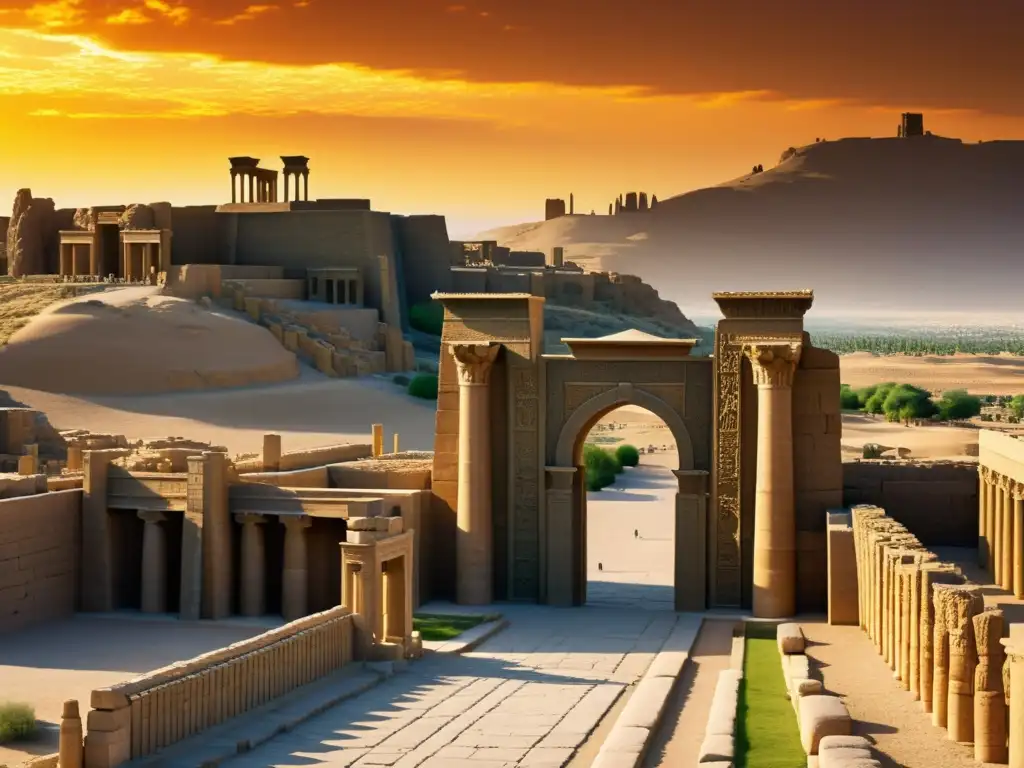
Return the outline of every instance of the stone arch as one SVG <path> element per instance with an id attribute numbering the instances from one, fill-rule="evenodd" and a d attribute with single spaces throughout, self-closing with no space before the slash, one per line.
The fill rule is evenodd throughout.
<path id="1" fill-rule="evenodd" d="M 629 383 L 621 384 L 584 402 L 566 420 L 560 432 L 555 451 L 555 465 L 563 467 L 574 467 L 578 465 L 579 451 L 583 441 L 595 423 L 606 414 L 623 405 L 634 405 L 644 408 L 660 418 L 670 431 L 675 439 L 680 470 L 690 470 L 694 469 L 693 447 L 689 432 L 681 415 L 662 399 Z"/>

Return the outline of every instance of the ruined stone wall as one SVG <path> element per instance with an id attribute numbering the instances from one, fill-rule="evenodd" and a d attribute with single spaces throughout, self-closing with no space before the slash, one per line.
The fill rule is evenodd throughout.
<path id="1" fill-rule="evenodd" d="M 408 306 L 430 300 L 431 292 L 452 292 L 451 247 L 445 217 L 439 215 L 393 216 L 391 218 L 402 254 L 405 288 Z"/>
<path id="2" fill-rule="evenodd" d="M 843 494 L 845 506 L 868 504 L 884 508 L 888 516 L 902 524 L 926 546 L 945 546 L 976 547 L 978 542 L 978 465 L 971 462 L 936 462 L 874 461 L 849 461 L 843 464 Z"/>
<path id="3" fill-rule="evenodd" d="M 24 628 L 33 624 L 70 615 L 77 608 L 79 555 L 81 547 L 81 522 L 82 492 L 77 489 L 10 499 L 0 500 L 0 634 Z"/>
<path id="4" fill-rule="evenodd" d="M 335 210 L 331 211 L 277 212 L 242 214 L 218 214 L 225 217 L 232 216 L 237 220 L 237 248 L 233 262 L 227 253 L 221 261 L 238 265 L 293 268 L 359 267 L 364 287 L 364 302 L 368 306 L 382 311 L 381 266 L 377 256 L 383 255 L 389 258 L 393 267 L 394 247 L 391 241 L 390 214 L 361 210 Z"/>
<path id="5" fill-rule="evenodd" d="M 815 348 L 805 343 L 793 387 L 793 424 L 794 470 L 797 560 L 797 609 L 799 613 L 824 612 L 827 606 L 827 510 L 841 506 L 843 499 L 843 483 L 841 443 L 840 375 L 838 356 L 829 351 Z"/>
<path id="6" fill-rule="evenodd" d="M 451 290 L 457 293 L 481 293 L 489 291 L 489 276 L 487 270 L 479 269 L 454 269 L 450 271 L 452 278 L 452 286 Z"/>
<path id="7" fill-rule="evenodd" d="M 193 206 L 172 207 L 170 212 L 172 234 L 171 241 L 171 263 L 176 265 L 191 264 L 212 264 L 223 263 L 222 256 L 223 250 L 220 246 L 220 234 L 215 205 Z"/>

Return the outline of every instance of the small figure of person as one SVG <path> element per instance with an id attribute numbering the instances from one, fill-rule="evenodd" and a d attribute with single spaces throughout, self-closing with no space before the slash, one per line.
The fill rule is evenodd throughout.
<path id="1" fill-rule="evenodd" d="M 638 539 L 639 536 L 638 531 L 636 528 L 634 531 L 634 538 L 637 539 Z"/>
<path id="2" fill-rule="evenodd" d="M 603 563 L 599 562 L 598 565 L 598 569 L 599 571 L 603 571 Z"/>

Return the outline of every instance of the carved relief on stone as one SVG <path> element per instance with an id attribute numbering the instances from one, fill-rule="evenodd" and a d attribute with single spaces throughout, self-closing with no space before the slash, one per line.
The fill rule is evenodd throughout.
<path id="1" fill-rule="evenodd" d="M 949 657 L 947 726 L 950 739 L 960 742 L 972 742 L 974 733 L 974 681 L 977 662 L 977 651 L 975 639 L 973 617 L 983 610 L 983 599 L 980 588 L 961 586 L 948 590 L 945 604 L 948 633 Z"/>
<path id="2" fill-rule="evenodd" d="M 739 573 L 740 561 L 740 503 L 739 499 L 741 467 L 740 438 L 740 388 L 741 350 L 732 334 L 718 333 L 716 339 L 715 361 L 716 369 L 715 383 L 717 390 L 715 399 L 717 411 L 715 458 L 715 485 L 717 505 L 717 514 L 715 538 L 717 546 L 716 579 L 717 599 L 720 604 L 739 604 L 741 597 Z"/>
<path id="3" fill-rule="evenodd" d="M 801 344 L 795 341 L 789 342 L 745 344 L 742 352 L 751 360 L 755 385 L 760 386 L 782 387 L 787 388 L 792 386 L 794 373 L 799 362 L 801 351 Z"/>
<path id="4" fill-rule="evenodd" d="M 975 756 L 978 761 L 989 763 L 1005 763 L 1007 758 L 1006 741 L 1006 703 L 1003 683 L 1004 653 L 1000 640 L 1004 629 L 1004 616 L 1001 610 L 990 608 L 973 617 L 978 663 L 975 672 L 974 689 L 974 730 Z"/>
<path id="5" fill-rule="evenodd" d="M 489 383 L 490 373 L 500 348 L 499 344 L 493 343 L 491 344 L 451 344 L 450 348 L 457 364 L 459 383 L 473 385 L 485 385 Z"/>
<path id="6" fill-rule="evenodd" d="M 1012 480 L 1010 482 L 1009 491 L 1012 498 L 1016 501 L 1024 500 L 1024 484 L 1018 481 Z"/>
<path id="7" fill-rule="evenodd" d="M 462 320 L 446 317 L 443 327 L 442 338 L 443 343 L 476 344 L 529 342 L 528 326 L 525 322 L 521 323 L 522 330 L 510 325 L 509 321 L 499 320 L 473 320 L 473 327 L 467 327 Z"/>

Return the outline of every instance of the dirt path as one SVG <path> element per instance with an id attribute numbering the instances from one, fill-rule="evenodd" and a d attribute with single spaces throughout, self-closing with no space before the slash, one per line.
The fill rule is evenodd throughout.
<path id="1" fill-rule="evenodd" d="M 924 713 L 919 702 L 913 700 L 911 694 L 904 690 L 861 629 L 851 626 L 830 626 L 822 621 L 801 622 L 809 642 L 807 653 L 818 665 L 827 691 L 843 697 L 854 720 L 854 733 L 874 742 L 880 763 L 887 768 L 978 768 L 983 765 L 974 761 L 972 749 L 949 741 L 945 730 L 932 725 L 931 716 Z"/>
<path id="2" fill-rule="evenodd" d="M 643 764 L 647 768 L 696 765 L 700 746 L 703 739 L 713 695 L 720 671 L 729 668 L 734 621 L 705 620 L 700 631 L 686 668 L 681 676 L 669 701 L 662 723 L 649 748 Z"/>

